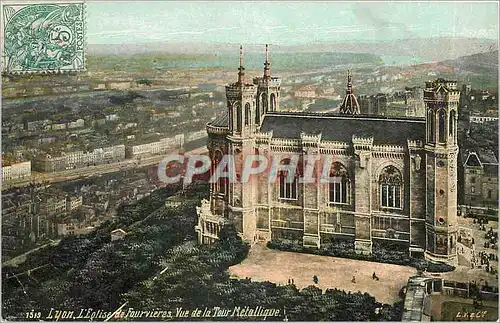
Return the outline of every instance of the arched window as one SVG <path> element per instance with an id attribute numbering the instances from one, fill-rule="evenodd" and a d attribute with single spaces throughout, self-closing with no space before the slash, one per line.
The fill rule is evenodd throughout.
<path id="1" fill-rule="evenodd" d="M 383 169 L 380 175 L 379 179 L 380 189 L 380 196 L 381 206 L 384 208 L 391 208 L 402 209 L 402 193 L 403 183 L 402 176 L 398 169 L 393 166 L 388 166 Z"/>
<path id="2" fill-rule="evenodd" d="M 434 142 L 434 128 L 435 130 L 434 114 L 432 109 L 429 109 L 427 115 L 428 136 L 428 141 L 430 142 Z"/>
<path id="3" fill-rule="evenodd" d="M 222 158 L 222 153 L 218 150 L 216 151 L 215 151 L 212 163 L 212 172 L 213 176 L 216 176 L 217 168 Z M 215 192 L 218 192 L 219 190 L 219 181 L 212 183 L 212 187 Z"/>
<path id="4" fill-rule="evenodd" d="M 275 111 L 276 107 L 276 98 L 274 93 L 272 93 L 270 97 L 270 101 L 271 109 L 269 110 L 274 111 Z"/>
<path id="5" fill-rule="evenodd" d="M 260 100 L 257 100 L 257 104 L 255 118 L 255 122 L 257 125 L 260 124 L 260 116 L 261 112 L 260 109 L 261 105 L 259 101 Z"/>
<path id="6" fill-rule="evenodd" d="M 266 93 L 262 93 L 261 99 L 262 113 L 268 112 L 268 102 L 267 95 Z"/>
<path id="7" fill-rule="evenodd" d="M 213 190 L 218 193 L 223 194 L 227 193 L 226 192 L 227 178 L 224 177 L 222 178 L 219 177 L 217 181 L 211 185 L 213 185 Z M 213 169 L 212 174 L 216 175 L 216 173 L 218 170 L 218 166 L 222 159 L 222 152 L 219 150 L 217 150 L 214 155 L 214 158 L 212 168 Z M 224 170 L 219 170 L 222 171 Z"/>
<path id="8" fill-rule="evenodd" d="M 241 105 L 238 101 L 236 104 L 235 102 L 236 110 L 236 129 L 237 131 L 241 131 L 242 123 L 242 110 Z"/>
<path id="9" fill-rule="evenodd" d="M 229 116 L 228 114 L 229 120 L 229 126 L 231 130 L 234 129 L 233 113 L 233 109 L 229 109 Z"/>
<path id="10" fill-rule="evenodd" d="M 345 204 L 349 203 L 350 197 L 350 191 L 349 178 L 348 173 L 345 167 L 340 162 L 336 162 L 332 164 L 330 171 L 330 177 L 332 181 L 329 185 L 329 202 L 333 204 Z"/>
<path id="11" fill-rule="evenodd" d="M 439 112 L 438 117 L 439 115 L 439 122 L 438 120 L 439 130 L 438 128 L 439 134 L 439 141 L 440 143 L 444 143 L 446 140 L 445 136 L 446 132 L 445 133 L 446 117 L 446 113 L 442 108 Z"/>
<path id="12" fill-rule="evenodd" d="M 245 108 L 245 125 L 248 126 L 249 124 L 249 123 L 251 116 L 250 103 L 246 103 Z"/>
<path id="13" fill-rule="evenodd" d="M 298 183 L 296 174 L 295 173 L 292 181 L 288 180 L 288 174 L 289 174 L 288 170 L 281 170 L 278 172 L 279 186 L 279 199 L 288 200 L 297 200 L 297 193 Z M 290 165 L 290 159 L 285 159 L 280 162 L 281 165 Z"/>
<path id="14" fill-rule="evenodd" d="M 456 113 L 453 109 L 450 113 L 449 122 L 449 134 L 452 139 L 453 141 L 455 137 L 455 123 Z"/>

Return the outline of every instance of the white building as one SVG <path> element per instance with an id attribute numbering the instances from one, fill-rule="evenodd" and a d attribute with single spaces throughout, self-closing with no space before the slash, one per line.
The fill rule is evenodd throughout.
<path id="1" fill-rule="evenodd" d="M 69 129 L 78 128 L 84 127 L 84 119 L 80 119 L 82 118 L 75 120 L 76 121 L 71 121 L 67 124 L 67 128 Z"/>
<path id="2" fill-rule="evenodd" d="M 202 131 L 193 132 L 187 135 L 186 142 L 188 142 L 196 140 L 207 136 L 206 130 L 200 130 Z"/>
<path id="3" fill-rule="evenodd" d="M 66 208 L 67 212 L 70 212 L 75 210 L 83 205 L 83 197 L 81 196 L 71 196 L 73 197 L 68 197 L 66 200 Z"/>
<path id="4" fill-rule="evenodd" d="M 469 122 L 474 123 L 481 123 L 494 121 L 498 122 L 499 118 L 494 116 L 489 116 L 475 115 L 471 115 L 469 118 Z"/>
<path id="5" fill-rule="evenodd" d="M 121 161 L 125 159 L 125 144 L 102 148 L 97 148 L 90 152 L 77 151 L 68 153 L 63 152 L 60 156 L 54 157 L 50 155 L 42 156 L 36 159 L 36 167 L 39 171 L 46 172 L 54 172 L 84 167 L 113 162 Z"/>
<path id="6" fill-rule="evenodd" d="M 14 164 L 7 166 L 2 166 L 2 180 L 3 182 L 21 179 L 30 178 L 31 176 L 31 161 L 25 161 L 27 162 L 23 162 Z"/>
<path id="7" fill-rule="evenodd" d="M 127 234 L 128 233 L 121 229 L 116 229 L 111 232 L 111 241 L 114 241 L 123 239 Z"/>
<path id="8" fill-rule="evenodd" d="M 144 156 L 164 154 L 173 149 L 177 149 L 183 146 L 184 142 L 184 135 L 180 134 L 173 137 L 160 139 L 161 140 L 153 142 L 137 145 L 129 146 L 127 149 L 127 157 L 132 158 L 140 156 Z M 204 136 L 206 136 L 206 132 L 204 131 Z"/>

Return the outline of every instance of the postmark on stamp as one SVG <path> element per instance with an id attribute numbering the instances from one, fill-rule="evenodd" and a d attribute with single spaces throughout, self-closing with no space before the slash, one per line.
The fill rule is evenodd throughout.
<path id="1" fill-rule="evenodd" d="M 85 71 L 85 6 L 83 2 L 30 4 L 21 5 L 17 4 L 4 4 L 2 9 L 3 21 L 4 43 L 2 54 L 2 72 L 7 74 L 59 72 L 72 71 Z"/>

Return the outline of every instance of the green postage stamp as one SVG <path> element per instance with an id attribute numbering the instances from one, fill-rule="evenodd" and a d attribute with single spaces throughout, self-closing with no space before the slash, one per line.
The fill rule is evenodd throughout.
<path id="1" fill-rule="evenodd" d="M 53 2 L 55 3 L 21 4 L 4 4 L 2 8 L 4 46 L 2 50 L 2 72 L 7 74 L 26 73 L 39 73 L 73 71 L 85 71 L 85 7 L 83 2 L 75 2 L 63 3 Z"/>

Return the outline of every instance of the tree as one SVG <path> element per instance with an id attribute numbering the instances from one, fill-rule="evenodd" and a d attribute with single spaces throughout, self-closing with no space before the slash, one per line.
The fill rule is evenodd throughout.
<path id="1" fill-rule="evenodd" d="M 135 82 L 139 85 L 145 85 L 149 87 L 151 87 L 152 83 L 152 81 L 148 79 L 140 79 Z"/>

